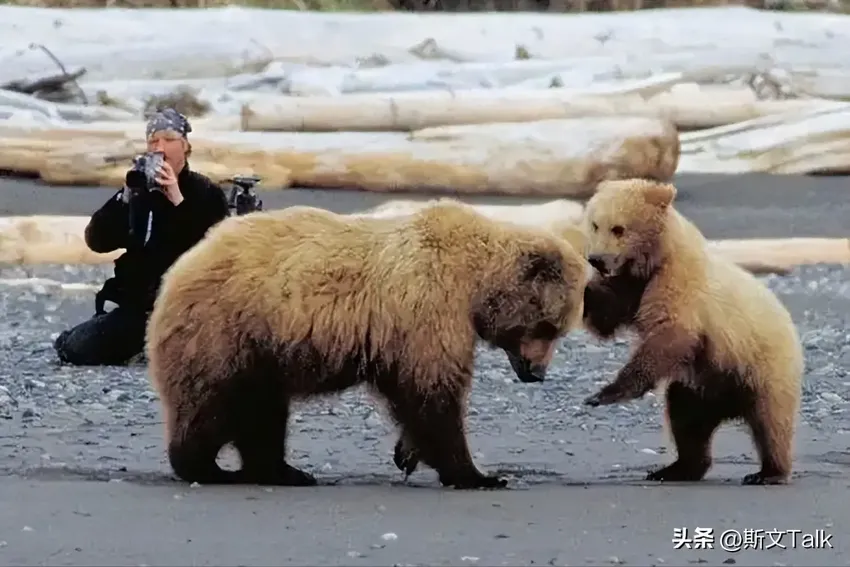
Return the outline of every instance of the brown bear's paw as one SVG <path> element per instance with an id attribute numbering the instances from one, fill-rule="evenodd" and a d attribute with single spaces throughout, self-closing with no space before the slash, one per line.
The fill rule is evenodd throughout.
<path id="1" fill-rule="evenodd" d="M 458 477 L 449 477 L 445 475 L 440 475 L 440 481 L 443 486 L 451 486 L 457 489 L 465 490 L 472 489 L 498 489 L 507 487 L 507 480 L 496 475 L 491 475 L 477 474 L 475 475 L 465 475 Z"/>
<path id="2" fill-rule="evenodd" d="M 765 473 L 763 470 L 755 473 L 747 474 L 742 480 L 742 485 L 778 485 L 787 483 L 787 476 L 783 474 L 773 473 Z"/>
<path id="3" fill-rule="evenodd" d="M 709 467 L 709 464 L 703 463 L 686 463 L 678 460 L 670 465 L 669 465 L 648 473 L 646 477 L 647 481 L 672 482 L 693 482 L 702 480 Z"/>
<path id="4" fill-rule="evenodd" d="M 401 436 L 395 445 L 393 460 L 398 469 L 406 474 L 404 476 L 410 476 L 416 469 L 420 461 L 418 451 L 414 448 L 410 447 L 406 441 L 404 436 Z"/>

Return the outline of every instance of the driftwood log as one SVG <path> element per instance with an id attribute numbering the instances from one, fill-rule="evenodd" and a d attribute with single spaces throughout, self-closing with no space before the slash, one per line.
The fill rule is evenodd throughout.
<path id="1" fill-rule="evenodd" d="M 680 131 L 722 126 L 760 117 L 820 108 L 824 101 L 813 99 L 785 100 L 758 100 L 752 90 L 746 87 L 690 85 L 649 97 L 635 92 L 613 93 L 583 93 L 566 89 L 468 89 L 457 91 L 431 91 L 356 93 L 343 96 L 293 96 L 273 95 L 263 96 L 243 105 L 241 112 L 241 129 L 245 131 L 310 131 L 317 132 L 340 131 L 413 131 L 419 129 L 446 125 L 520 122 L 587 117 L 622 116 L 640 116 L 671 121 Z"/>
<path id="2" fill-rule="evenodd" d="M 105 254 L 95 254 L 86 247 L 82 234 L 89 217 L 45 216 L 0 217 L 0 264 L 24 265 L 58 263 L 87 264 L 101 264 L 113 261 L 122 251 Z M 756 274 L 784 274 L 796 266 L 818 264 L 850 264 L 850 238 L 780 238 L 774 239 L 713 240 L 708 243 L 709 248 Z M 560 231 L 575 223 L 579 205 L 565 199 L 535 206 L 541 208 L 548 205 L 554 210 L 561 209 L 570 215 L 559 226 L 553 216 L 535 224 Z M 364 216 L 388 216 L 408 214 L 425 203 L 397 202 L 395 206 L 384 206 L 357 214 Z M 521 211 L 522 207 L 478 205 L 479 210 L 489 216 L 505 218 L 512 208 Z M 520 223 L 533 224 L 530 214 L 516 216 L 513 220 Z"/>
<path id="3" fill-rule="evenodd" d="M 599 180 L 637 177 L 670 180 L 676 170 L 679 149 L 678 134 L 671 124 L 660 119 L 624 116 L 568 119 L 510 124 L 461 125 L 422 129 L 411 133 L 391 132 L 294 133 L 192 132 L 193 167 L 219 181 L 237 174 L 255 174 L 263 178 L 263 188 L 303 187 L 338 188 L 393 193 L 427 192 L 456 194 L 547 195 L 554 197 L 584 198 L 592 195 Z M 144 150 L 144 142 L 124 130 L 87 127 L 29 131 L 0 127 L 0 168 L 23 174 L 35 174 L 49 184 L 120 186 L 133 155 Z"/>

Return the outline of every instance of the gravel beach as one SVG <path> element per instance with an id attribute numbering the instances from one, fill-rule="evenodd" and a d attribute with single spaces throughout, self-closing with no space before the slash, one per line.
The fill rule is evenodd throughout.
<path id="1" fill-rule="evenodd" d="M 850 508 L 846 504 L 850 458 L 850 269 L 825 265 L 795 269 L 791 275 L 764 277 L 790 309 L 805 343 L 806 374 L 793 482 L 785 487 L 741 487 L 740 479 L 759 465 L 744 429 L 727 424 L 714 440 L 715 464 L 704 483 L 664 486 L 643 482 L 646 470 L 676 458 L 662 427 L 661 409 L 654 394 L 629 404 L 592 409 L 581 407 L 581 400 L 610 378 L 628 357 L 627 342 L 601 343 L 579 331 L 561 343 L 546 383 L 518 384 L 503 353 L 481 349 L 470 407 L 470 441 L 478 464 L 487 471 L 502 470 L 510 478 L 508 491 L 465 492 L 439 488 L 434 471 L 423 467 L 406 481 L 390 460 L 395 432 L 359 390 L 301 406 L 292 421 L 290 451 L 292 463 L 315 473 L 321 486 L 301 489 L 189 486 L 172 480 L 165 457 L 158 401 L 148 383 L 143 363 L 99 369 L 58 366 L 50 343 L 62 329 L 90 315 L 97 286 L 111 273 L 111 266 L 0 267 L 0 565 L 682 565 L 694 563 L 754 565 L 850 565 Z M 802 178 L 809 195 L 796 214 L 775 195 L 793 195 L 787 178 L 773 178 L 758 192 L 770 208 L 740 197 L 765 179 L 741 176 L 737 192 L 709 177 L 682 181 L 682 209 L 711 237 L 846 236 L 848 227 L 846 180 L 838 178 Z M 30 201 L 19 195 L 28 183 L 0 181 L 1 214 L 77 213 L 107 196 L 108 191 L 29 187 Z M 674 549 L 673 528 L 713 528 L 713 549 Z M 822 531 L 833 536 L 824 549 L 807 549 L 788 532 L 774 548 L 762 551 L 777 537 L 770 530 Z M 763 534 L 753 548 L 727 551 L 748 529 Z M 309 204 L 328 195 L 293 191 L 284 194 Z M 50 198 L 77 190 L 79 198 L 61 207 Z M 377 204 L 363 198 L 354 209 Z"/>

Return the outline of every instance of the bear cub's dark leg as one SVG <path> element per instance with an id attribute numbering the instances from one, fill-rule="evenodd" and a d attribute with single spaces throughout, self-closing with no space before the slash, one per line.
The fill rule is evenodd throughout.
<path id="1" fill-rule="evenodd" d="M 708 400 L 696 390 L 679 382 L 673 382 L 668 385 L 666 402 L 670 425 L 677 450 L 677 460 L 671 464 L 647 474 L 647 480 L 658 481 L 697 481 L 703 479 L 712 464 L 711 449 L 711 440 L 714 433 L 724 418 L 724 414 L 716 402 Z"/>
<path id="2" fill-rule="evenodd" d="M 793 418 L 779 419 L 764 408 L 754 408 L 744 416 L 752 432 L 752 437 L 761 461 L 761 467 L 758 472 L 745 475 L 742 481 L 743 485 L 763 485 L 784 484 L 788 482 L 792 465 L 792 453 L 791 440 L 793 436 Z"/>
<path id="3" fill-rule="evenodd" d="M 504 488 L 508 481 L 495 475 L 486 475 L 479 470 L 472 460 L 464 430 L 463 413 L 464 394 L 458 389 L 442 389 L 421 394 L 399 391 L 396 386 L 380 388 L 388 399 L 395 417 L 403 429 L 403 433 L 396 445 L 394 460 L 399 468 L 406 471 L 409 467 L 412 472 L 420 459 L 438 472 L 441 484 L 459 489 L 484 488 Z"/>

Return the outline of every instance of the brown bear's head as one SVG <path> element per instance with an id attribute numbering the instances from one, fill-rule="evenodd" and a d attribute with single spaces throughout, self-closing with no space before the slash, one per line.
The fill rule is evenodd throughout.
<path id="1" fill-rule="evenodd" d="M 506 251 L 510 265 L 493 276 L 482 289 L 480 296 L 473 304 L 472 318 L 478 335 L 493 346 L 505 350 L 512 367 L 520 380 L 527 383 L 543 381 L 558 339 L 578 324 L 582 313 L 584 288 L 592 273 L 589 264 L 568 243 L 552 241 L 538 242 L 532 249 L 520 247 L 513 253 Z"/>
<path id="2" fill-rule="evenodd" d="M 640 179 L 626 179 L 600 183 L 593 197 L 588 201 L 584 215 L 584 229 L 587 235 L 587 252 L 590 263 L 604 275 L 617 273 L 627 270 L 635 276 L 642 277 L 651 273 L 659 259 L 659 244 L 668 222 L 669 209 L 676 195 L 676 189 L 672 184 Z"/>

